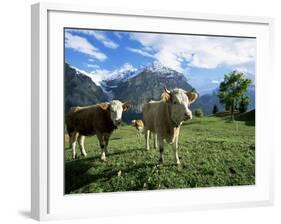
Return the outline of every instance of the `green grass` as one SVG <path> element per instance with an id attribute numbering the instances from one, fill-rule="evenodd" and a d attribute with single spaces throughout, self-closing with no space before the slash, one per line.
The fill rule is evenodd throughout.
<path id="1" fill-rule="evenodd" d="M 255 127 L 246 125 L 240 121 L 230 122 L 225 119 L 214 117 L 205 117 L 201 118 L 196 118 L 183 124 L 180 135 L 179 144 L 179 156 L 182 164 L 178 166 L 174 163 L 172 147 L 165 143 L 165 160 L 163 165 L 158 165 L 159 154 L 159 150 L 152 149 L 146 152 L 144 137 L 137 138 L 136 131 L 133 127 L 127 126 L 120 127 L 111 137 L 109 144 L 109 152 L 106 163 L 100 160 L 100 151 L 98 141 L 96 136 L 86 138 L 85 145 L 88 154 L 88 158 L 81 158 L 79 149 L 77 148 L 78 159 L 74 160 L 71 159 L 71 149 L 68 149 L 68 140 L 66 137 L 65 160 L 65 193 L 111 192 L 122 191 L 130 191 L 160 189 L 168 189 L 223 186 L 251 185 L 255 184 Z"/>

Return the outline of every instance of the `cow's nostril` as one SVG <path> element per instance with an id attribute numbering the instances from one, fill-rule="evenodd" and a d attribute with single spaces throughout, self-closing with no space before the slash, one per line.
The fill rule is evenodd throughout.
<path id="1" fill-rule="evenodd" d="M 189 113 L 185 113 L 185 118 L 187 119 L 191 119 L 192 117 L 193 116 Z"/>
<path id="2" fill-rule="evenodd" d="M 121 120 L 117 120 L 114 122 L 118 125 L 122 124 L 121 123 Z"/>

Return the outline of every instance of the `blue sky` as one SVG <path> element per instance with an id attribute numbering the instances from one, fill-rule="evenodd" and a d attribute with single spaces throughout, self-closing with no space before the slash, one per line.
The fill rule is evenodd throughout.
<path id="1" fill-rule="evenodd" d="M 136 69 L 153 62 L 157 61 L 164 65 L 180 72 L 184 73 L 191 85 L 196 88 L 198 92 L 202 94 L 209 93 L 213 90 L 218 87 L 219 83 L 223 78 L 226 73 L 235 70 L 241 71 L 248 77 L 255 81 L 256 40 L 252 38 L 220 37 L 210 36 L 185 35 L 133 32 L 127 32 L 107 31 L 79 29 L 65 29 L 65 59 L 70 65 L 79 69 L 85 72 L 95 80 L 106 77 L 112 73 L 124 69 Z"/>

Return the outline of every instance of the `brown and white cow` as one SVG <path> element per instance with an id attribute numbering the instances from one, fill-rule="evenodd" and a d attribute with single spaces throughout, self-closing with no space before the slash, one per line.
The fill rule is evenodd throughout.
<path id="1" fill-rule="evenodd" d="M 159 147 L 160 153 L 160 157 L 159 161 L 162 163 L 164 160 L 163 151 L 164 153 L 164 138 L 167 143 L 171 144 L 174 152 L 174 157 L 177 164 L 180 164 L 180 161 L 178 157 L 178 142 L 180 127 L 183 121 L 187 120 L 192 119 L 192 113 L 189 108 L 190 104 L 194 102 L 197 99 L 198 95 L 195 91 L 190 91 L 188 92 L 182 89 L 176 88 L 171 91 L 165 88 L 165 90 L 161 96 L 161 101 L 153 101 L 145 104 L 143 108 L 144 130 L 146 138 L 146 148 L 149 149 L 149 132 L 153 133 L 157 136 L 157 140 Z"/>
<path id="2" fill-rule="evenodd" d="M 108 143 L 110 136 L 115 129 L 121 124 L 122 112 L 128 110 L 130 106 L 128 103 L 123 103 L 117 100 L 112 100 L 114 101 L 104 103 L 100 103 L 95 105 L 83 107 L 72 107 L 66 117 L 66 124 L 68 133 L 70 137 L 70 142 L 72 149 L 72 158 L 75 159 L 76 155 L 76 142 L 78 141 L 82 155 L 87 157 L 87 154 L 84 146 L 84 142 L 85 136 L 90 136 L 97 135 L 100 144 L 101 150 L 101 158 L 103 161 L 106 160 L 106 156 Z"/>
<path id="3" fill-rule="evenodd" d="M 150 137 L 152 134 L 154 138 L 154 148 L 156 149 L 158 147 L 157 144 L 157 135 L 153 133 L 149 133 L 151 132 L 148 130 L 144 133 L 144 124 L 142 120 L 132 120 L 132 122 L 131 122 L 133 127 L 135 127 L 137 131 L 137 135 L 138 139 L 142 136 L 140 135 L 143 134 L 146 134 L 147 138 L 151 138 Z M 149 143 L 148 146 L 147 150 L 149 150 Z"/>
<path id="4" fill-rule="evenodd" d="M 142 134 L 144 126 L 144 124 L 142 120 L 132 120 L 131 122 L 132 126 L 136 128 L 138 135 L 139 136 Z"/>

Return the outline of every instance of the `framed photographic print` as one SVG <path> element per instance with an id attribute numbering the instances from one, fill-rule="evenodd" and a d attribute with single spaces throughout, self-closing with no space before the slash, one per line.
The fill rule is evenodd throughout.
<path id="1" fill-rule="evenodd" d="M 273 19 L 265 18 L 194 13 L 115 9 L 96 9 L 95 7 L 39 3 L 32 6 L 32 194 L 31 205 L 32 217 L 39 220 L 66 218 L 93 217 L 162 212 L 175 212 L 197 209 L 269 205 L 273 203 L 273 166 L 270 127 L 272 121 L 267 108 L 271 82 L 270 77 L 272 73 Z"/>

